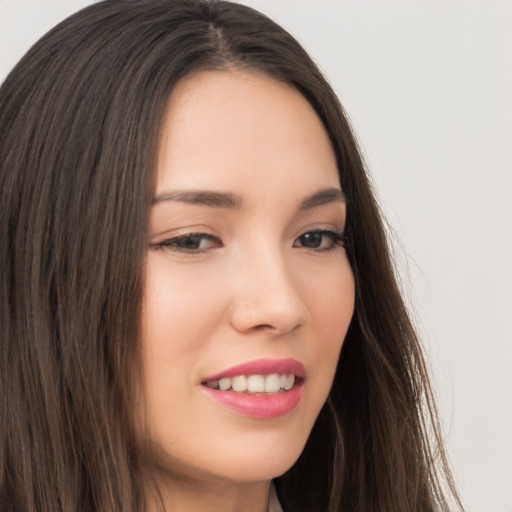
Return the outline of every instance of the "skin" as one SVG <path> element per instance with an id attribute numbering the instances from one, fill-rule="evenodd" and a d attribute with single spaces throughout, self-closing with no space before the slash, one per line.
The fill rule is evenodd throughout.
<path id="1" fill-rule="evenodd" d="M 233 70 L 224 72 L 202 72 L 182 80 L 172 92 L 164 118 L 158 155 L 156 198 L 152 208 L 143 315 L 143 357 L 147 423 L 153 448 L 155 474 L 169 509 L 183 511 L 267 511 L 270 480 L 289 469 L 301 453 L 318 414 L 330 390 L 342 344 L 354 309 L 354 280 L 344 249 L 335 236 L 323 232 L 343 232 L 347 208 L 343 200 L 332 195 L 321 204 L 300 209 L 304 200 L 322 189 L 340 189 L 335 156 L 325 129 L 311 106 L 294 88 L 259 73 Z M 293 411 L 274 419 L 254 419 L 232 411 L 212 400 L 201 384 L 203 378 L 231 367 L 261 358 L 295 358 L 307 368 L 302 399 Z M 176 192 L 193 190 L 233 194 L 236 204 L 205 205 L 177 199 Z M 322 229 L 316 248 L 304 233 Z M 190 239 L 190 234 L 206 234 Z"/>

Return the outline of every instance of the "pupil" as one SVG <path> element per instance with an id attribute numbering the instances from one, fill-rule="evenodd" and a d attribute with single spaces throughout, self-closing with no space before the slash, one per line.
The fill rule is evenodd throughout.
<path id="1" fill-rule="evenodd" d="M 302 245 L 307 247 L 314 248 L 319 247 L 321 244 L 322 238 L 322 234 L 319 232 L 311 232 L 305 234 L 301 237 L 302 239 Z"/>

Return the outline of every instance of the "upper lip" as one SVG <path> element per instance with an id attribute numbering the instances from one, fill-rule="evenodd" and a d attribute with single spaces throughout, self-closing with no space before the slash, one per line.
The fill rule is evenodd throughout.
<path id="1" fill-rule="evenodd" d="M 297 360 L 290 358 L 285 359 L 260 359 L 241 364 L 227 369 L 215 374 L 202 379 L 202 382 L 207 382 L 227 378 L 235 377 L 243 375 L 259 375 L 282 374 L 294 375 L 299 378 L 303 379 L 306 373 L 304 365 Z"/>

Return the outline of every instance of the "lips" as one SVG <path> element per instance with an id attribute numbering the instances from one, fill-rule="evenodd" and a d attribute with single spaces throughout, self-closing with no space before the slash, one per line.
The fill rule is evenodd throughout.
<path id="1" fill-rule="evenodd" d="M 294 359 L 261 359 L 233 367 L 205 378 L 201 383 L 203 389 L 207 395 L 220 405 L 245 416 L 260 419 L 276 418 L 287 414 L 294 410 L 298 405 L 302 396 L 303 386 L 306 372 L 303 364 Z"/>

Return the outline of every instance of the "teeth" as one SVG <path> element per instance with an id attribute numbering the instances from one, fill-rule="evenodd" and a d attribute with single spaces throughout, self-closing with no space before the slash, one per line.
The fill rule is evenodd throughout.
<path id="1" fill-rule="evenodd" d="M 216 380 L 212 381 L 210 381 L 205 383 L 206 386 L 213 389 L 219 389 L 219 387 L 220 381 Z"/>
<path id="2" fill-rule="evenodd" d="M 277 393 L 292 389 L 295 383 L 295 376 L 292 374 L 271 374 L 266 376 L 260 375 L 239 376 L 231 378 L 222 378 L 218 380 L 207 382 L 205 386 L 223 391 L 229 390 L 242 393 Z"/>
<path id="3" fill-rule="evenodd" d="M 220 390 L 225 391 L 229 389 L 231 387 L 232 383 L 230 378 L 221 378 L 218 382 L 218 386 Z"/>
<path id="4" fill-rule="evenodd" d="M 247 390 L 251 393 L 265 392 L 265 378 L 261 375 L 252 375 L 247 378 Z"/>
<path id="5" fill-rule="evenodd" d="M 270 393 L 276 393 L 281 389 L 280 380 L 280 376 L 277 374 L 272 374 L 265 377 L 265 392 Z"/>
<path id="6" fill-rule="evenodd" d="M 237 376 L 239 377 L 234 377 L 232 380 L 232 387 L 233 391 L 240 392 L 245 392 L 247 389 L 247 377 L 243 376 Z"/>
<path id="7" fill-rule="evenodd" d="M 293 375 L 288 375 L 286 379 L 285 383 L 283 387 L 285 390 L 289 390 L 294 386 L 295 382 L 295 376 Z"/>

